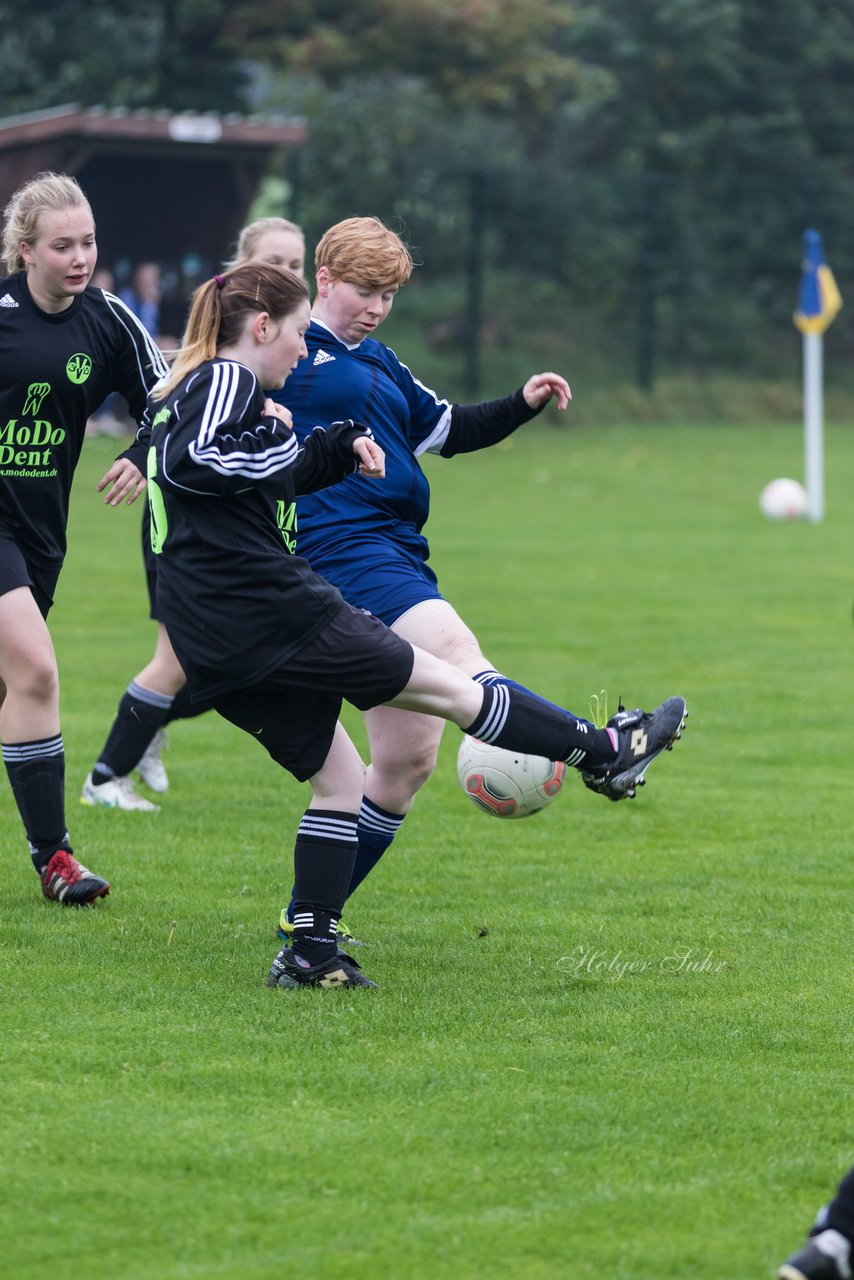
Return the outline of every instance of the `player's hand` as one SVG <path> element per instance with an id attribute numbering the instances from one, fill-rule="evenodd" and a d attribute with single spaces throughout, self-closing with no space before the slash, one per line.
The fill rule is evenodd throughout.
<path id="1" fill-rule="evenodd" d="M 129 506 L 146 491 L 146 478 L 133 462 L 126 458 L 118 458 L 98 484 L 97 489 L 99 493 L 108 488 L 104 501 L 106 505 L 119 506 L 125 499 Z"/>
<path id="2" fill-rule="evenodd" d="M 263 416 L 269 416 L 276 417 L 285 425 L 293 430 L 293 422 L 291 412 L 286 406 L 274 401 L 269 397 L 265 399 L 263 407 Z"/>
<path id="3" fill-rule="evenodd" d="M 545 405 L 549 399 L 555 398 L 556 408 L 561 411 L 565 410 L 572 397 L 569 385 L 564 378 L 552 372 L 545 372 L 532 376 L 523 387 L 523 396 L 530 409 L 538 409 Z"/>
<path id="4" fill-rule="evenodd" d="M 383 450 L 374 439 L 367 436 L 359 436 L 353 443 L 353 452 L 360 461 L 358 473 L 369 478 L 380 479 L 385 477 L 385 455 Z"/>

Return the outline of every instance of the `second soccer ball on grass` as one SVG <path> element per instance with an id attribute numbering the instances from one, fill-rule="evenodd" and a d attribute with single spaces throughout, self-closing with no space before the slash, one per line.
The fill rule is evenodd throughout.
<path id="1" fill-rule="evenodd" d="M 799 519 L 805 516 L 808 502 L 806 490 L 799 482 L 791 478 L 781 477 L 769 482 L 761 492 L 759 502 L 762 513 L 769 519 L 780 520 Z"/>

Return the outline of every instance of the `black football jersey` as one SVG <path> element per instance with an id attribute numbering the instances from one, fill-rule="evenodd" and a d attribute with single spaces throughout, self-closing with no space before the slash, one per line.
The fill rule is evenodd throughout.
<path id="1" fill-rule="evenodd" d="M 286 663 L 287 657 L 316 636 L 342 600 L 339 591 L 315 573 L 296 551 L 296 496 L 337 482 L 358 468 L 351 446 L 357 437 L 371 432 L 350 421 L 316 429 L 300 446 L 293 431 L 278 418 L 262 414 L 265 396 L 253 372 L 236 361 L 214 359 L 193 370 L 161 403 L 152 404 L 152 445 L 148 470 L 152 544 L 157 564 L 157 609 L 194 693 L 207 696 L 250 685 Z"/>
<path id="2" fill-rule="evenodd" d="M 122 393 L 140 427 L 134 442 L 123 455 L 132 459 L 144 473 L 149 437 L 146 397 L 167 371 L 166 363 L 151 337 L 125 304 L 108 292 L 90 286 L 61 313 L 45 313 L 34 303 L 27 286 L 25 272 L 0 279 L 0 528 L 14 537 L 28 557 L 38 564 L 57 565 L 64 558 L 70 489 L 84 439 L 87 419 L 112 391 Z"/>

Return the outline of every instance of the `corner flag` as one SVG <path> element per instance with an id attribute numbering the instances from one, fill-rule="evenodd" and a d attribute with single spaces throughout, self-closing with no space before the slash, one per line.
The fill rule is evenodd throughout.
<path id="1" fill-rule="evenodd" d="M 803 334 L 823 334 L 830 325 L 843 304 L 834 276 L 824 260 L 821 236 L 817 231 L 807 230 L 804 234 L 804 258 L 802 264 L 802 274 L 797 307 L 793 317 L 794 324 Z"/>
<path id="2" fill-rule="evenodd" d="M 823 335 L 842 306 L 842 299 L 831 271 L 824 261 L 821 237 L 817 231 L 807 230 L 804 234 L 804 253 L 798 305 L 793 317 L 794 323 L 802 334 L 804 397 L 805 479 L 807 495 L 807 518 L 816 522 L 824 518 L 823 375 Z"/>

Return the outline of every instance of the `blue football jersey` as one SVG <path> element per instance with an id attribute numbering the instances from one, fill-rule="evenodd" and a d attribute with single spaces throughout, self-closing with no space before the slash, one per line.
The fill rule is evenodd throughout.
<path id="1" fill-rule="evenodd" d="M 298 549 L 322 575 L 326 556 L 338 556 L 355 537 L 377 536 L 394 541 L 426 560 L 428 545 L 421 531 L 429 512 L 429 485 L 417 458 L 425 452 L 440 452 L 450 427 L 450 404 L 420 382 L 386 344 L 367 338 L 351 350 L 320 323 L 313 320 L 306 334 L 307 359 L 301 360 L 282 390 L 271 395 L 290 409 L 298 438 L 303 441 L 316 426 L 349 417 L 370 427 L 386 455 L 386 478 L 377 481 L 354 474 L 330 490 L 301 497 L 298 504 Z"/>

